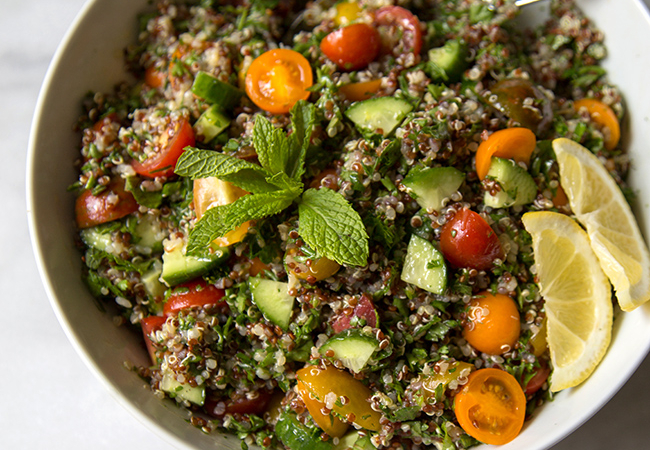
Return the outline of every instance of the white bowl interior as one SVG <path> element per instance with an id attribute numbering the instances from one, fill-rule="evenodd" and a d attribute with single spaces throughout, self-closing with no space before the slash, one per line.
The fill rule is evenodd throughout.
<path id="1" fill-rule="evenodd" d="M 206 435 L 185 422 L 186 414 L 169 402 L 162 402 L 153 396 L 148 386 L 133 372 L 124 367 L 125 361 L 146 365 L 147 357 L 139 336 L 113 325 L 110 315 L 101 311 L 81 280 L 80 254 L 74 245 L 73 196 L 65 190 L 77 178 L 72 163 L 78 154 L 79 137 L 71 130 L 81 111 L 80 102 L 84 94 L 90 90 L 108 92 L 114 84 L 127 78 L 123 68 L 123 48 L 136 40 L 136 15 L 147 8 L 148 0 L 89 1 L 69 31 L 56 54 L 45 79 L 38 102 L 30 139 L 27 180 L 28 207 L 32 239 L 42 279 L 58 319 L 80 356 L 115 397 L 143 423 L 178 447 L 191 448 L 216 447 L 235 450 L 241 447 L 236 436 Z M 630 178 L 631 185 L 639 195 L 636 211 L 643 234 L 650 237 L 650 204 L 641 194 L 650 194 L 650 178 L 642 175 L 650 172 L 650 157 L 644 152 L 650 137 L 650 110 L 648 84 L 644 77 L 650 67 L 650 55 L 645 46 L 650 40 L 650 18 L 640 0 L 583 0 L 578 2 L 604 32 L 610 53 L 605 64 L 612 80 L 620 86 L 625 96 L 629 113 L 625 140 L 631 153 L 634 165 Z M 544 405 L 516 439 L 502 449 L 541 449 L 550 447 L 587 420 L 618 391 L 642 361 L 650 348 L 650 303 L 633 312 L 616 316 L 612 346 L 595 372 L 582 386 L 560 393 L 553 402 Z M 526 16 L 535 21 L 545 5 L 527 6 Z"/>

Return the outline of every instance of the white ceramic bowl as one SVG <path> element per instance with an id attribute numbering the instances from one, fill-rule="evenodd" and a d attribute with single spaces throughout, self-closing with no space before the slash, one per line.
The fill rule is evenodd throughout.
<path id="1" fill-rule="evenodd" d="M 62 42 L 47 73 L 38 102 L 30 139 L 28 163 L 28 207 L 32 239 L 41 276 L 52 305 L 63 328 L 82 359 L 118 400 L 142 422 L 179 448 L 209 448 L 240 449 L 238 437 L 219 435 L 207 436 L 187 423 L 185 414 L 169 402 L 162 402 L 153 396 L 148 386 L 134 373 L 124 368 L 124 361 L 146 364 L 147 356 L 138 335 L 113 326 L 110 315 L 100 311 L 82 281 L 80 255 L 74 245 L 73 196 L 65 190 L 77 178 L 72 163 L 78 154 L 79 137 L 71 130 L 80 113 L 80 101 L 88 90 L 109 91 L 115 83 L 128 78 L 123 69 L 122 49 L 136 38 L 136 15 L 147 6 L 148 0 L 95 0 L 87 3 Z M 611 78 L 623 91 L 628 109 L 624 140 L 632 156 L 633 164 L 630 183 L 640 196 L 636 212 L 644 236 L 650 236 L 650 176 L 650 156 L 647 152 L 647 144 L 650 140 L 650 92 L 646 75 L 650 67 L 650 53 L 646 50 L 650 37 L 650 18 L 640 0 L 584 0 L 577 2 L 605 33 L 610 54 L 605 63 Z M 561 392 L 554 402 L 544 405 L 516 439 L 502 448 L 530 450 L 548 448 L 570 433 L 597 412 L 623 385 L 642 361 L 650 348 L 650 303 L 631 313 L 616 317 L 612 343 L 605 358 L 592 376 L 580 387 Z M 538 20 L 545 5 L 526 6 L 525 16 L 531 20 Z"/>

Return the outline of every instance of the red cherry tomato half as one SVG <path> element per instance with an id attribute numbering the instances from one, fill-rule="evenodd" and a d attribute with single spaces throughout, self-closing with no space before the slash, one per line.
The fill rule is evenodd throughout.
<path id="1" fill-rule="evenodd" d="M 165 304 L 163 309 L 164 315 L 173 315 L 184 309 L 194 307 L 217 306 L 226 306 L 225 300 L 223 300 L 224 290 L 207 283 L 202 278 L 178 285 L 174 290 Z"/>
<path id="2" fill-rule="evenodd" d="M 97 195 L 93 195 L 91 190 L 83 191 L 76 199 L 75 207 L 76 223 L 79 228 L 87 228 L 122 218 L 138 210 L 139 206 L 131 194 L 124 190 L 124 183 L 120 180 L 114 180 L 108 185 L 106 190 Z"/>
<path id="3" fill-rule="evenodd" d="M 504 254 L 497 235 L 487 222 L 477 213 L 465 208 L 456 213 L 453 218 L 446 223 L 441 230 L 440 243 L 440 248 L 446 260 L 454 266 L 461 268 L 466 267 L 481 270 L 487 270 L 491 268 L 497 258 L 504 259 Z"/>
<path id="4" fill-rule="evenodd" d="M 338 333 L 347 329 L 352 328 L 357 325 L 353 326 L 352 321 L 353 318 L 362 319 L 366 325 L 374 328 L 377 327 L 377 313 L 373 304 L 369 297 L 366 295 L 362 295 L 357 304 L 353 309 L 352 314 L 346 314 L 342 313 L 337 316 L 332 326 L 334 332 Z"/>
<path id="5" fill-rule="evenodd" d="M 381 47 L 381 39 L 377 30 L 372 26 L 365 23 L 356 23 L 336 30 L 328 34 L 321 42 L 320 47 L 323 53 L 342 70 L 357 70 L 365 67 L 376 58 Z"/>
<path id="6" fill-rule="evenodd" d="M 155 349 L 150 337 L 152 333 L 161 329 L 167 318 L 163 316 L 150 316 L 142 319 L 141 324 L 142 329 L 146 346 L 153 364 L 156 365 L 157 361 L 155 353 Z"/>
<path id="7" fill-rule="evenodd" d="M 523 390 L 515 378 L 504 370 L 493 368 L 484 368 L 470 374 L 467 382 L 455 397 L 454 406 L 455 414 L 459 424 L 467 433 L 482 442 L 491 445 L 500 445 L 510 442 L 519 434 L 524 422 L 526 411 L 526 400 Z"/>
<path id="8" fill-rule="evenodd" d="M 539 390 L 544 384 L 547 380 L 550 373 L 550 368 L 547 363 L 542 363 L 540 367 L 536 371 L 532 378 L 527 383 L 524 391 L 527 396 L 533 394 Z"/>
<path id="9" fill-rule="evenodd" d="M 151 156 L 142 162 L 134 160 L 132 166 L 136 172 L 140 175 L 152 178 L 160 176 L 164 176 L 168 177 L 174 174 L 174 169 L 178 159 L 186 147 L 195 145 L 195 137 L 193 129 L 188 120 L 183 119 L 168 129 L 164 136 L 161 139 L 161 150 L 156 154 Z"/>
<path id="10" fill-rule="evenodd" d="M 422 31 L 419 19 L 408 10 L 399 6 L 386 6 L 381 8 L 376 12 L 375 21 L 378 27 L 382 40 L 382 52 L 396 56 L 407 53 L 413 53 L 417 56 L 420 52 L 422 45 Z"/>

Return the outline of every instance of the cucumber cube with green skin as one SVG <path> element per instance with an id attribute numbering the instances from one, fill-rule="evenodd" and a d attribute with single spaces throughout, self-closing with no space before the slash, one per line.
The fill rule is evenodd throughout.
<path id="1" fill-rule="evenodd" d="M 227 128 L 230 124 L 230 120 L 222 111 L 218 105 L 214 104 L 207 109 L 199 118 L 193 127 L 196 134 L 204 143 L 208 143 Z"/>
<path id="2" fill-rule="evenodd" d="M 379 347 L 379 343 L 375 337 L 364 333 L 359 329 L 349 329 L 339 333 L 332 337 L 321 346 L 319 350 L 321 355 L 325 355 L 330 349 L 334 354 L 333 358 L 340 361 L 345 367 L 356 373 L 362 370 L 367 364 L 373 354 Z"/>
<path id="3" fill-rule="evenodd" d="M 185 246 L 178 245 L 171 250 L 163 252 L 163 261 L 162 272 L 160 278 L 162 282 L 171 287 L 198 277 L 206 273 L 221 263 L 227 260 L 230 254 L 228 248 L 214 247 L 214 253 L 209 257 L 203 258 L 185 255 Z"/>
<path id="4" fill-rule="evenodd" d="M 413 106 L 405 100 L 392 97 L 381 97 L 355 102 L 345 111 L 345 115 L 354 123 L 361 132 L 366 133 L 380 134 L 384 137 L 388 136 L 404 119 L 408 113 L 412 110 Z"/>
<path id="5" fill-rule="evenodd" d="M 309 427 L 298 420 L 293 412 L 285 411 L 281 413 L 275 426 L 275 432 L 278 438 L 286 448 L 293 450 L 333 450 L 334 446 L 331 439 L 326 441 L 321 439 L 322 430 L 317 427 Z"/>
<path id="6" fill-rule="evenodd" d="M 185 385 L 178 382 L 171 374 L 165 373 L 162 378 L 160 389 L 169 394 L 169 396 L 173 398 L 177 397 L 183 400 L 186 400 L 199 406 L 203 405 L 205 401 L 205 385 L 195 386 Z"/>
<path id="7" fill-rule="evenodd" d="M 216 105 L 224 111 L 228 111 L 235 107 L 238 103 L 244 92 L 228 83 L 219 80 L 206 72 L 199 71 L 195 78 L 191 90 L 196 96 L 201 98 L 211 104 Z"/>
<path id="8" fill-rule="evenodd" d="M 114 247 L 112 237 L 111 227 L 108 227 L 104 225 L 99 225 L 94 227 L 85 228 L 80 231 L 80 236 L 85 245 L 114 255 L 119 256 L 120 251 Z"/>
<path id="9" fill-rule="evenodd" d="M 532 202 L 535 198 L 537 194 L 537 186 L 533 178 L 525 169 L 520 166 L 513 160 L 495 157 L 493 157 L 491 163 L 486 179 L 492 180 L 498 184 L 500 188 L 494 196 L 487 190 L 484 195 L 484 201 L 485 205 L 495 208 L 502 208 L 519 205 L 524 205 Z"/>
<path id="10" fill-rule="evenodd" d="M 402 280 L 434 294 L 443 294 L 447 285 L 447 268 L 442 253 L 430 242 L 416 235 L 412 235 L 408 246 L 403 268 L 401 275 Z"/>
<path id="11" fill-rule="evenodd" d="M 402 182 L 410 196 L 413 197 L 420 206 L 428 211 L 439 211 L 444 206 L 443 201 L 457 191 L 463 183 L 465 176 L 462 172 L 452 167 L 416 167 L 410 170 Z"/>
<path id="12" fill-rule="evenodd" d="M 163 240 L 167 237 L 168 232 L 161 222 L 159 218 L 149 214 L 145 214 L 140 217 L 129 217 L 126 221 L 136 221 L 132 234 L 133 240 L 137 251 L 142 254 L 158 253 L 163 251 Z"/>
<path id="13" fill-rule="evenodd" d="M 284 330 L 288 329 L 293 309 L 295 298 L 288 293 L 289 287 L 288 283 L 254 277 L 250 277 L 248 281 L 252 299 L 263 314 L 266 319 L 278 326 Z"/>
<path id="14" fill-rule="evenodd" d="M 164 284 L 160 282 L 160 277 L 162 273 L 162 265 L 159 260 L 155 260 L 150 269 L 141 276 L 141 281 L 148 296 L 153 299 L 162 299 L 167 288 Z M 162 310 L 162 302 L 152 302 L 154 301 L 148 303 L 152 313 L 156 313 Z M 159 305 L 159 309 L 155 307 Z"/>
<path id="15" fill-rule="evenodd" d="M 454 39 L 450 39 L 441 47 L 430 49 L 428 53 L 429 61 L 434 67 L 432 68 L 433 78 L 443 81 L 456 81 L 460 79 L 464 70 L 468 66 L 467 55 L 467 46 L 461 41 Z"/>

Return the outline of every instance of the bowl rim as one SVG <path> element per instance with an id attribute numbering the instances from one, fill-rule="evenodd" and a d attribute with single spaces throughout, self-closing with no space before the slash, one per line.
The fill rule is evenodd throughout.
<path id="1" fill-rule="evenodd" d="M 39 275 L 50 304 L 67 338 L 86 366 L 108 391 L 112 397 L 144 426 L 174 446 L 180 448 L 187 448 L 191 445 L 175 433 L 147 415 L 135 402 L 121 391 L 117 383 L 111 380 L 98 366 L 85 344 L 80 341 L 79 337 L 57 297 L 56 289 L 44 261 L 43 238 L 38 229 L 38 212 L 36 207 L 35 178 L 35 161 L 41 124 L 46 113 L 45 108 L 49 91 L 53 88 L 53 80 L 60 67 L 61 60 L 67 52 L 81 25 L 102 0 L 88 0 L 83 5 L 66 31 L 51 60 L 40 88 L 30 128 L 26 166 L 26 196 L 28 225 L 31 244 Z M 546 437 L 543 441 L 544 448 L 548 448 L 558 443 L 589 420 L 615 395 L 634 373 L 650 351 L 650 332 L 640 350 L 626 367 L 621 368 L 622 375 L 615 381 L 593 405 L 588 414 L 581 414 L 577 420 L 572 420 L 556 425 L 559 432 Z M 648 25 L 650 28 L 650 13 L 642 0 L 632 0 Z M 557 400 L 561 400 L 567 393 L 561 392 L 555 395 Z M 479 448 L 492 448 L 483 443 Z"/>

